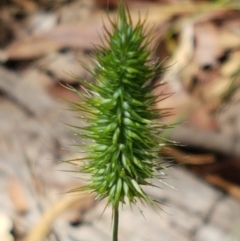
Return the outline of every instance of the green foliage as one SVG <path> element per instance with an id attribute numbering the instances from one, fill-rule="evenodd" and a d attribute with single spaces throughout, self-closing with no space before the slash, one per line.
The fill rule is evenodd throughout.
<path id="1" fill-rule="evenodd" d="M 147 85 L 147 82 L 158 75 L 162 70 L 160 65 L 155 61 L 148 60 L 152 51 L 148 49 L 151 34 L 145 30 L 144 22 L 140 21 L 135 25 L 132 22 L 128 11 L 124 5 L 120 3 L 117 19 L 111 23 L 112 31 L 105 30 L 106 44 L 96 49 L 94 53 L 94 69 L 91 73 L 95 80 L 94 83 L 79 79 L 85 90 L 84 101 L 80 103 L 74 103 L 75 108 L 81 112 L 85 112 L 85 121 L 86 125 L 83 127 L 75 127 L 75 134 L 91 142 L 85 145 L 86 156 L 78 161 L 82 162 L 81 168 L 81 172 L 88 174 L 87 183 L 83 190 L 90 190 L 97 195 L 98 200 L 107 199 L 109 204 L 116 210 L 120 203 L 130 202 L 135 204 L 138 199 L 153 205 L 153 200 L 148 196 L 142 188 L 145 185 L 152 185 L 150 180 L 158 177 L 158 172 L 162 167 L 158 159 L 161 141 L 161 132 L 165 126 L 158 123 L 162 113 L 155 106 L 158 100 L 152 93 L 155 87 Z"/>

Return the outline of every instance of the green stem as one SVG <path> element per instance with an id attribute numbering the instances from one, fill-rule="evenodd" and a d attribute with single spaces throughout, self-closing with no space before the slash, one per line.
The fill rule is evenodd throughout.
<path id="1" fill-rule="evenodd" d="M 113 222 L 113 239 L 111 240 L 116 241 L 118 241 L 118 233 L 119 217 L 119 212 L 118 205 L 115 207 L 114 208 L 113 212 L 114 210 L 113 219 L 114 219 Z"/>

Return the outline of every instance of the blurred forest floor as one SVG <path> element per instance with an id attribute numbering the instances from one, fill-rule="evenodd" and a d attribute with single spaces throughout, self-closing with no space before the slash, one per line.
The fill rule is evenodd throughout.
<path id="1" fill-rule="evenodd" d="M 105 203 L 96 204 L 94 197 L 80 197 L 62 194 L 82 184 L 77 175 L 58 171 L 61 170 L 77 170 L 65 164 L 57 165 L 59 160 L 74 158 L 81 155 L 76 148 L 69 146 L 75 142 L 75 138 L 63 123 L 78 124 L 65 100 L 82 101 L 79 97 L 62 87 L 66 84 L 82 91 L 81 87 L 73 76 L 80 76 L 92 81 L 88 72 L 79 64 L 91 65 L 91 55 L 95 44 L 101 44 L 100 37 L 103 33 L 103 22 L 108 29 L 107 7 L 111 18 L 116 14 L 117 0 L 2 0 L 0 4 L 0 201 L 0 241 L 36 241 L 40 240 L 59 241 L 96 241 L 110 240 L 111 210 L 107 210 L 99 221 Z M 154 93 L 165 99 L 158 104 L 160 108 L 169 108 L 171 115 L 161 120 L 170 124 L 180 123 L 167 134 L 170 140 L 180 143 L 180 146 L 165 146 L 160 154 L 168 157 L 178 165 L 168 172 L 170 178 L 165 181 L 177 188 L 177 192 L 163 184 L 163 190 L 148 190 L 156 199 L 168 205 L 165 210 L 172 215 L 162 214 L 158 216 L 148 208 L 146 212 L 147 222 L 135 211 L 133 215 L 128 207 L 124 211 L 120 228 L 120 240 L 137 241 L 174 241 L 236 241 L 240 240 L 240 39 L 240 1 L 222 0 L 217 1 L 171 0 L 128 0 L 132 18 L 135 23 L 141 14 L 153 28 L 155 37 L 151 47 L 155 48 L 153 57 L 158 58 L 166 69 L 165 73 L 157 79 L 152 80 L 150 84 L 154 85 L 163 81 L 165 85 L 158 87 Z M 31 229 L 41 218 L 44 212 L 43 221 L 33 230 Z M 55 218 L 66 209 L 65 214 Z"/>

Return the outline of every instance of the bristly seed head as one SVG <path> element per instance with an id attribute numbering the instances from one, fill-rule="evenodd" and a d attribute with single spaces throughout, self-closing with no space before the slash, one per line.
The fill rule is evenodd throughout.
<path id="1" fill-rule="evenodd" d="M 89 178 L 86 185 L 83 189 L 96 193 L 99 200 L 107 198 L 109 203 L 113 208 L 118 207 L 119 203 L 124 203 L 127 201 L 134 204 L 139 199 L 148 203 L 152 204 L 153 200 L 143 191 L 142 186 L 151 184 L 148 180 L 156 178 L 156 173 L 162 170 L 162 165 L 157 160 L 160 146 L 162 145 L 161 134 L 158 133 L 163 129 L 158 122 L 162 114 L 155 108 L 156 98 L 152 93 L 154 87 L 146 85 L 147 81 L 155 77 L 162 71 L 160 65 L 154 61 L 149 61 L 151 52 L 147 47 L 149 40 L 145 33 L 144 22 L 139 21 L 135 26 L 132 22 L 128 11 L 124 5 L 120 3 L 116 22 L 111 22 L 112 28 L 112 32 L 106 31 L 107 41 L 107 46 L 97 49 L 94 54 L 95 61 L 94 69 L 91 73 L 96 81 L 93 84 L 84 80 L 78 80 L 84 85 L 87 90 L 84 101 L 80 103 L 74 103 L 75 107 L 81 112 L 85 112 L 86 116 L 86 125 L 83 127 L 75 127 L 75 133 L 81 137 L 91 141 L 90 145 L 86 145 L 86 157 L 82 158 L 82 167 L 81 172 L 89 174 Z"/>

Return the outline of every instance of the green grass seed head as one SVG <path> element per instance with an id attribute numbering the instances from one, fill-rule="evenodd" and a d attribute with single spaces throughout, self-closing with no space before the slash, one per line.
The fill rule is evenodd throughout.
<path id="1" fill-rule="evenodd" d="M 145 192 L 142 187 L 149 184 L 149 180 L 156 177 L 156 170 L 161 170 L 161 166 L 157 160 L 161 139 L 161 135 L 159 131 L 161 126 L 158 122 L 160 117 L 160 112 L 155 107 L 156 98 L 152 93 L 154 87 L 149 87 L 146 83 L 152 78 L 156 77 L 162 70 L 159 64 L 154 61 L 149 60 L 151 52 L 147 47 L 149 38 L 146 34 L 146 30 L 144 26 L 144 22 L 139 21 L 136 25 L 133 24 L 127 7 L 120 1 L 117 19 L 111 23 L 112 29 L 106 31 L 107 44 L 102 47 L 97 49 L 94 53 L 94 69 L 91 73 L 95 79 L 94 83 L 89 83 L 81 80 L 81 84 L 85 83 L 85 87 L 87 92 L 84 96 L 84 102 L 74 104 L 80 112 L 85 112 L 86 116 L 86 124 L 84 128 L 75 128 L 76 132 L 80 137 L 92 142 L 92 144 L 85 146 L 87 157 L 82 160 L 83 164 L 81 171 L 89 176 L 87 183 L 83 189 L 93 191 L 99 200 L 106 198 L 113 209 L 126 202 L 135 203 L 139 199 L 148 203 L 152 204 L 152 200 Z"/>

